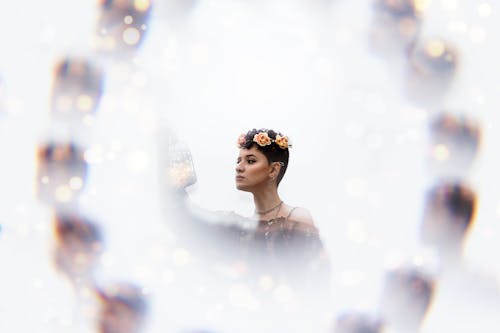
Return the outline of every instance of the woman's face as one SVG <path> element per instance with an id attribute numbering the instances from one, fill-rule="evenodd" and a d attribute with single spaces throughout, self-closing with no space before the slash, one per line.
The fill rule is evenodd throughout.
<path id="1" fill-rule="evenodd" d="M 268 161 L 265 155 L 254 146 L 249 149 L 241 148 L 237 159 L 236 174 L 236 185 L 237 189 L 251 192 L 252 190 L 269 184 L 270 176 L 272 171 L 272 167 Z"/>

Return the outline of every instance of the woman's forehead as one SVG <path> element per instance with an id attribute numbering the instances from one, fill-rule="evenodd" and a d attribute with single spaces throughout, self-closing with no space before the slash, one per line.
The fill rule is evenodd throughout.
<path id="1" fill-rule="evenodd" d="M 239 157 L 255 156 L 258 157 L 265 157 L 265 155 L 254 146 L 252 146 L 252 147 L 248 149 L 246 148 L 240 148 L 239 155 Z"/>

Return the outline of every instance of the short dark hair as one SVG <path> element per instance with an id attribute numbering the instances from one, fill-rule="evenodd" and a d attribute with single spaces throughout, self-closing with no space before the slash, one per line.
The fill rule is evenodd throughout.
<path id="1" fill-rule="evenodd" d="M 250 149 L 253 145 L 261 152 L 265 155 L 269 163 L 276 162 L 281 162 L 283 163 L 279 173 L 277 177 L 277 184 L 279 184 L 283 177 L 286 171 L 288 165 L 289 159 L 289 149 L 280 147 L 275 141 L 277 135 L 282 137 L 285 136 L 281 133 L 270 129 L 263 128 L 259 129 L 255 129 L 249 130 L 244 136 L 246 141 L 240 145 L 241 148 Z M 270 145 L 262 146 L 253 141 L 255 135 L 262 132 L 266 132 L 269 137 L 272 141 Z"/>

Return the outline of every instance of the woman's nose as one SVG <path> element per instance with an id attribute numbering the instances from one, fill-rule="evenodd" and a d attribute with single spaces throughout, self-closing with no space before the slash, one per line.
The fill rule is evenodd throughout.
<path id="1" fill-rule="evenodd" d="M 244 169 L 241 163 L 238 163 L 236 166 L 235 170 L 237 171 L 235 172 L 241 173 L 239 172 L 243 172 Z"/>

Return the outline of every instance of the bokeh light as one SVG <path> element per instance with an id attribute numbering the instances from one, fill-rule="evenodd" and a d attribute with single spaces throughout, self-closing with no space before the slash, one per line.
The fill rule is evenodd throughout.
<path id="1" fill-rule="evenodd" d="M 241 1 L 162 0 L 30 1 L 5 3 L 0 14 L 0 150 L 3 155 L 0 171 L 0 260 L 3 264 L 0 292 L 0 332 L 283 332 L 463 332 L 500 330 L 500 265 L 495 255 L 500 249 L 500 189 L 497 185 L 500 93 L 497 42 L 500 32 L 497 3 L 489 1 L 372 0 L 297 0 Z M 241 132 L 262 127 L 277 129 L 291 138 L 290 165 L 278 191 L 289 205 L 309 208 L 317 228 L 303 231 L 307 238 L 282 251 L 280 258 L 299 265 L 289 272 L 305 278 L 292 280 L 265 257 L 248 255 L 240 244 L 255 244 L 254 225 L 238 217 L 253 215 L 253 197 L 235 189 L 236 139 Z M 314 261 L 295 255 L 294 249 L 316 251 Z M 308 248 L 318 236 L 323 247 Z"/>

